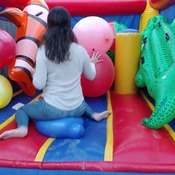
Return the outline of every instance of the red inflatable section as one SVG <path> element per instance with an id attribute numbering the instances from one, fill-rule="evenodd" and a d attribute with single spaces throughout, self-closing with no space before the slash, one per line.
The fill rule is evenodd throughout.
<path id="1" fill-rule="evenodd" d="M 50 9 L 56 6 L 63 6 L 68 9 L 73 16 L 90 15 L 123 15 L 136 14 L 140 14 L 145 10 L 146 4 L 146 0 L 45 0 L 45 1 L 48 5 Z M 29 1 L 30 0 L 11 0 L 9 1 L 5 0 L 1 0 L 1 5 L 4 6 L 11 6 L 21 8 L 21 9 L 25 7 Z"/>
<path id="2" fill-rule="evenodd" d="M 47 3 L 50 8 L 52 8 L 57 5 L 63 6 L 67 8 L 70 11 L 71 15 L 77 16 L 86 15 L 114 15 L 121 14 L 119 15 L 125 14 L 123 15 L 132 14 L 141 14 L 144 10 L 146 5 L 146 1 L 144 0 L 87 0 L 46 0 Z"/>
<path id="3" fill-rule="evenodd" d="M 175 3 L 175 0 L 150 0 L 150 4 L 154 9 L 158 10 L 162 10 Z"/>
<path id="4" fill-rule="evenodd" d="M 63 6 L 67 8 L 70 11 L 71 15 L 77 16 L 84 15 L 123 15 L 136 14 L 140 14 L 145 10 L 146 4 L 146 0 L 94 0 L 65 0 L 46 0 L 44 1 L 48 4 L 49 8 L 53 8 L 55 6 Z M 162 10 L 175 3 L 175 0 L 149 0 L 150 4 L 154 9 L 158 10 Z M 5 7 L 10 6 L 16 7 L 22 9 L 28 4 L 29 0 L 11 0 L 9 1 L 5 0 L 1 0 L 1 4 L 0 5 Z"/>

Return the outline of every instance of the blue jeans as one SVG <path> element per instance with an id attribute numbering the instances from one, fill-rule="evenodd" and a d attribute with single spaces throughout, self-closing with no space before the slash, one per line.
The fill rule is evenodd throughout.
<path id="1" fill-rule="evenodd" d="M 28 127 L 29 119 L 29 118 L 35 120 L 51 120 L 68 117 L 80 117 L 84 114 L 91 118 L 94 113 L 94 112 L 88 104 L 87 104 L 84 100 L 80 106 L 73 110 L 68 111 L 59 109 L 50 105 L 47 103 L 42 99 L 37 101 L 25 105 L 25 106 L 20 107 L 17 111 L 15 116 L 18 127 L 23 126 L 24 126 Z"/>

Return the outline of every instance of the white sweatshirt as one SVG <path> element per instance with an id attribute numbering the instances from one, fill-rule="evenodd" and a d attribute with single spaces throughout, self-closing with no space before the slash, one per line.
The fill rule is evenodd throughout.
<path id="1" fill-rule="evenodd" d="M 82 91 L 81 82 L 81 77 L 82 71 L 88 80 L 94 80 L 96 73 L 95 64 L 90 63 L 90 59 L 88 54 L 84 48 L 80 45 L 76 43 L 72 43 L 70 47 L 70 59 L 62 63 L 57 64 L 52 61 L 48 60 L 45 54 L 45 47 L 43 46 L 39 48 L 36 59 L 36 68 L 35 72 L 33 76 L 33 83 L 37 90 L 43 90 L 43 97 L 46 102 L 51 105 L 60 109 L 65 110 L 70 110 L 74 109 L 80 105 L 84 99 Z"/>

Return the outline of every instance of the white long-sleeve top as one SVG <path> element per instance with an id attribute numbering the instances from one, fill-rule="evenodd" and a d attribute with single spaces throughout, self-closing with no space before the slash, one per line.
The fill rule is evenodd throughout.
<path id="1" fill-rule="evenodd" d="M 43 89 L 43 97 L 46 102 L 51 105 L 60 109 L 65 110 L 70 110 L 74 109 L 80 105 L 84 99 L 82 91 L 81 82 L 81 77 L 82 71 L 86 78 L 90 80 L 94 80 L 96 73 L 95 64 L 90 63 L 90 59 L 88 54 L 84 48 L 80 45 L 76 43 L 72 43 L 70 47 L 70 59 L 62 63 L 56 63 L 48 59 L 45 54 L 45 47 L 41 46 L 38 51 L 36 59 L 36 67 L 35 72 L 33 76 L 33 83 L 36 89 L 41 90 Z"/>

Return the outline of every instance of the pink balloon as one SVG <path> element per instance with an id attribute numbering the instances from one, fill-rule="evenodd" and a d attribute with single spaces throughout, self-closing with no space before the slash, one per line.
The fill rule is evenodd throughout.
<path id="1" fill-rule="evenodd" d="M 111 46 L 113 42 L 113 32 L 108 22 L 106 21 L 102 18 L 94 16 L 89 16 L 91 17 L 86 17 L 82 19 L 74 26 L 73 31 L 77 38 L 79 43 L 84 46 L 87 51 L 98 51 L 104 53 L 108 51 Z"/>
<path id="2" fill-rule="evenodd" d="M 16 44 L 14 40 L 11 35 L 7 32 L 1 29 L 0 30 L 0 69 L 4 68 L 6 66 L 12 62 L 14 60 L 16 51 Z"/>
<path id="3" fill-rule="evenodd" d="M 81 82 L 83 93 L 83 95 L 87 97 L 98 97 L 104 95 L 111 87 L 114 81 L 115 73 L 114 65 L 109 57 L 106 53 L 105 53 L 101 55 L 99 59 L 102 59 L 103 61 L 97 64 L 96 67 L 96 75 L 95 79 L 91 81 L 86 79 L 84 75 L 82 73 Z M 90 56 L 93 54 L 89 54 Z"/>

